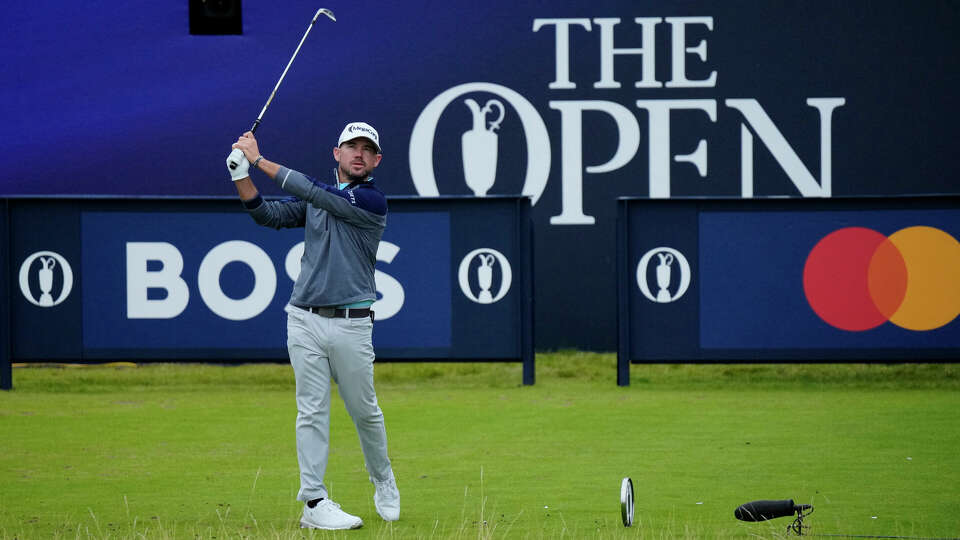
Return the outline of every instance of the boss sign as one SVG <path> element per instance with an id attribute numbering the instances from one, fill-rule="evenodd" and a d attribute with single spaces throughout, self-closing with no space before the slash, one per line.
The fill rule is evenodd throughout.
<path id="1" fill-rule="evenodd" d="M 223 347 L 226 336 L 229 347 L 284 348 L 282 308 L 288 300 L 299 271 L 303 245 L 303 229 L 275 230 L 257 226 L 241 211 L 231 214 L 205 213 L 172 213 L 149 216 L 141 213 L 92 212 L 82 214 L 84 345 L 93 348 L 188 347 Z M 403 285 L 394 277 L 379 268 L 376 273 L 379 300 L 373 307 L 387 321 L 401 311 L 405 299 Z M 386 267 L 404 251 L 400 244 L 383 240 L 377 255 Z"/>

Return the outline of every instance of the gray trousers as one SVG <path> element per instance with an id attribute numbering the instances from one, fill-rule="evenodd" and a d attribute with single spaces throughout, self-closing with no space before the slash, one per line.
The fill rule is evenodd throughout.
<path id="1" fill-rule="evenodd" d="M 296 423 L 296 439 L 300 476 L 298 500 L 305 501 L 329 496 L 324 482 L 329 450 L 330 407 L 332 383 L 336 383 L 347 410 L 356 426 L 367 470 L 372 480 L 383 481 L 393 476 L 388 453 L 383 414 L 378 404 L 374 387 L 373 366 L 375 356 L 372 344 L 372 322 L 370 318 L 327 318 L 288 304 L 287 311 L 288 350 L 296 381 L 296 400 L 298 412 Z"/>

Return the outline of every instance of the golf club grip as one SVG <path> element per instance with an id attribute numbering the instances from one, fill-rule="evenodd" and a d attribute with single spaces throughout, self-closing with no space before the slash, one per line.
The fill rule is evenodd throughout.
<path id="1" fill-rule="evenodd" d="M 230 158 L 229 165 L 228 165 L 231 170 L 234 170 L 239 164 L 239 159 L 243 156 L 242 151 L 238 149 L 234 149 L 231 153 Z M 259 118 L 255 120 L 253 125 L 249 131 L 254 134 L 261 122 Z"/>
<path id="2" fill-rule="evenodd" d="M 764 521 L 770 519 L 789 516 L 794 514 L 795 510 L 794 500 L 762 500 L 749 502 L 738 507 L 735 511 L 735 516 L 738 520 L 750 522 Z"/>

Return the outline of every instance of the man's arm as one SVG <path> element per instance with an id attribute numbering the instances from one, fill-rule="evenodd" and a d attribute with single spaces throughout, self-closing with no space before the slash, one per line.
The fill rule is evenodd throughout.
<path id="1" fill-rule="evenodd" d="M 234 182 L 236 188 L 239 196 L 242 201 L 249 201 L 254 199 L 260 194 L 249 176 Z"/>
<path id="2" fill-rule="evenodd" d="M 354 193 L 348 193 L 329 186 L 315 184 L 302 174 L 266 159 L 260 153 L 257 142 L 252 133 L 248 131 L 240 137 L 233 147 L 242 151 L 253 167 L 257 168 L 279 183 L 280 188 L 301 200 L 306 201 L 330 212 L 334 215 L 362 226 L 382 226 L 386 209 L 386 202 L 381 193 L 363 193 L 359 197 Z M 242 200 L 247 201 L 257 196 L 256 189 L 248 177 L 235 182 Z M 285 170 L 284 177 L 278 180 L 281 170 Z"/>
<path id="3" fill-rule="evenodd" d="M 302 227 L 305 222 L 305 207 L 304 202 L 293 198 L 280 201 L 264 202 L 249 174 L 251 163 L 274 178 L 280 169 L 280 165 L 264 160 L 259 154 L 256 142 L 251 132 L 247 132 L 233 145 L 233 149 L 243 151 L 243 156 L 238 159 L 232 154 L 227 158 L 228 169 L 242 203 L 256 223 L 274 228 L 293 227 Z M 257 156 L 251 162 L 250 158 L 255 152 Z"/>
<path id="4" fill-rule="evenodd" d="M 286 192 L 349 223 L 362 227 L 383 228 L 387 209 L 385 197 L 377 189 L 365 189 L 341 190 L 328 185 L 315 182 L 300 172 L 281 166 L 274 182 Z"/>

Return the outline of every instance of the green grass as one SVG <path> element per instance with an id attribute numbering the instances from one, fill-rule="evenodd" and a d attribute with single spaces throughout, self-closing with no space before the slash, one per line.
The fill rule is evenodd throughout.
<path id="1" fill-rule="evenodd" d="M 754 499 L 790 498 L 815 505 L 809 534 L 960 537 L 960 515 L 955 511 L 960 474 L 960 365 L 660 365 L 631 367 L 632 387 L 616 387 L 614 355 L 565 352 L 537 355 L 537 385 L 523 388 L 519 364 L 380 364 L 376 369 L 378 395 L 386 417 L 391 456 L 402 495 L 402 521 L 386 525 L 375 513 L 357 437 L 339 398 L 335 398 L 328 483 L 332 498 L 366 521 L 361 531 L 333 532 L 299 531 L 298 476 L 293 433 L 295 410 L 291 367 L 284 365 L 145 365 L 137 367 L 15 368 L 13 392 L 0 392 L 0 538 L 786 538 L 787 518 L 752 525 L 734 520 L 734 507 Z M 619 483 L 629 475 L 636 487 L 636 524 L 627 530 L 619 521 Z"/>

